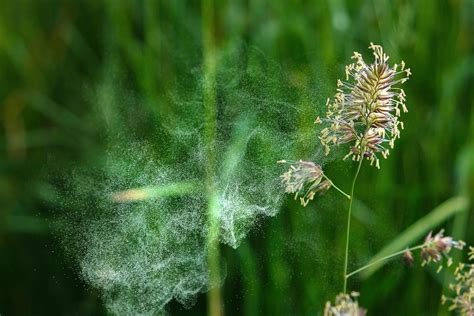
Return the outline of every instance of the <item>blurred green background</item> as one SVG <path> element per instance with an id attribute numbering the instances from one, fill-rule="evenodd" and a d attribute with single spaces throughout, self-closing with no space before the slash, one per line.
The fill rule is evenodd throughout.
<path id="1" fill-rule="evenodd" d="M 363 167 L 356 194 L 351 246 L 351 268 L 361 266 L 409 226 L 447 199 L 458 196 L 471 200 L 474 190 L 474 0 L 368 1 L 286 1 L 282 0 L 214 1 L 110 1 L 3 0 L 0 6 L 0 91 L 2 136 L 0 142 L 0 315 L 103 315 L 107 313 L 96 290 L 89 288 L 79 276 L 75 261 L 63 248 L 55 229 L 57 212 L 69 211 L 57 203 L 56 190 L 62 184 L 61 171 L 76 166 L 91 166 L 113 134 L 134 134 L 129 139 L 146 140 L 159 148 L 168 146 L 160 125 L 177 126 L 194 117 L 183 108 L 175 107 L 174 102 L 202 92 L 198 83 L 203 57 L 203 32 L 210 32 L 217 54 L 232 51 L 230 61 L 216 62 L 217 70 L 230 80 L 242 69 L 252 68 L 260 77 L 250 78 L 244 89 L 276 106 L 281 102 L 300 110 L 289 124 L 297 139 L 292 153 L 282 153 L 282 158 L 310 158 L 318 146 L 313 123 L 316 114 L 324 110 L 325 98 L 334 95 L 336 80 L 341 77 L 353 51 L 359 51 L 369 58 L 368 46 L 370 42 L 382 44 L 394 63 L 403 59 L 412 70 L 413 76 L 405 86 L 409 112 L 402 117 L 406 127 L 389 159 L 381 161 L 381 170 Z M 276 217 L 264 218 L 236 250 L 226 246 L 220 247 L 227 275 L 221 289 L 226 314 L 267 315 L 317 315 L 340 290 L 347 204 L 332 193 L 302 208 L 289 197 Z M 373 315 L 445 315 L 446 309 L 440 306 L 443 278 L 432 270 L 415 267 L 411 270 L 394 261 L 365 280 L 354 278 L 350 287 L 361 292 L 360 302 Z M 472 207 L 465 207 L 442 224 L 450 235 L 474 244 Z M 354 169 L 352 163 L 335 161 L 327 165 L 327 171 L 347 192 Z M 168 310 L 173 315 L 206 314 L 206 296 L 202 293 L 190 310 L 172 301 Z M 103 106 L 109 117 L 121 116 L 120 125 L 105 130 L 95 111 Z M 110 90 L 100 99 L 95 92 L 104 87 Z M 106 99 L 116 92 L 122 105 Z M 202 20 L 202 12 L 210 12 L 211 19 Z"/>

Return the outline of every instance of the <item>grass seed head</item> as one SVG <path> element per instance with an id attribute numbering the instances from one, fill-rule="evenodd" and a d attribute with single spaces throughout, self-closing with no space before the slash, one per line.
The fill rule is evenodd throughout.
<path id="1" fill-rule="evenodd" d="M 295 200 L 300 196 L 300 201 L 303 206 L 306 206 L 314 197 L 317 192 L 325 192 L 331 187 L 332 183 L 324 177 L 324 174 L 321 166 L 309 161 L 305 161 L 301 160 L 297 161 L 289 161 L 283 160 L 278 162 L 291 164 L 289 170 L 282 175 L 281 174 L 282 181 L 285 185 L 285 192 L 295 194 Z"/>
<path id="2" fill-rule="evenodd" d="M 389 153 L 389 148 L 393 148 L 395 140 L 400 137 L 400 129 L 403 129 L 403 124 L 399 119 L 401 111 L 407 112 L 405 101 L 405 93 L 398 85 L 403 84 L 411 74 L 410 69 L 405 67 L 405 62 L 391 66 L 388 63 L 389 56 L 385 54 L 382 47 L 372 43 L 369 47 L 373 52 L 374 62 L 367 64 L 360 53 L 354 52 L 352 58 L 356 61 L 346 67 L 346 81 L 337 80 L 337 92 L 332 100 L 328 99 L 326 104 L 327 110 L 325 118 L 318 117 L 315 122 L 327 125 L 321 132 L 319 138 L 325 150 L 326 155 L 330 153 L 331 147 L 348 143 L 351 144 L 351 149 L 344 159 L 351 157 L 357 161 L 365 157 L 379 169 L 379 154 L 386 159 Z"/>
<path id="3" fill-rule="evenodd" d="M 474 316 L 474 264 L 459 263 L 455 271 L 454 278 L 455 276 L 455 282 L 450 284 L 449 287 L 455 294 L 454 296 L 450 297 L 443 295 L 442 300 L 443 304 L 449 303 L 449 310 L 456 311 L 461 315 L 470 316 Z M 469 257 L 470 262 L 474 261 L 474 247 L 470 247 Z"/>
<path id="4" fill-rule="evenodd" d="M 424 245 L 421 250 L 421 255 L 423 259 L 422 265 L 428 264 L 432 261 L 435 262 L 439 262 L 444 255 L 448 260 L 448 264 L 450 261 L 449 253 L 453 247 L 462 250 L 465 244 L 463 241 L 455 241 L 452 237 L 448 236 L 444 236 L 444 230 L 440 230 L 434 237 L 431 232 L 426 236 L 425 240 Z"/>
<path id="5" fill-rule="evenodd" d="M 324 316 L 366 316 L 366 311 L 364 308 L 360 307 L 357 301 L 357 297 L 359 296 L 359 293 L 353 291 L 350 295 L 345 293 L 341 293 L 336 296 L 335 303 L 333 306 L 331 302 L 327 302 L 325 308 L 324 312 Z"/>

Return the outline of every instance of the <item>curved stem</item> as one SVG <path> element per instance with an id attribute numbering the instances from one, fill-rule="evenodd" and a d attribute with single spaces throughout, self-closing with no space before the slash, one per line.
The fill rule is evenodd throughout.
<path id="1" fill-rule="evenodd" d="M 330 182 L 332 187 L 334 187 L 336 190 L 349 199 L 351 199 L 351 196 L 346 193 L 341 189 L 338 187 L 323 173 L 322 175 L 323 177 L 324 178 Z"/>
<path id="2" fill-rule="evenodd" d="M 396 252 L 392 254 L 383 257 L 371 262 L 368 264 L 346 275 L 345 278 L 347 279 L 352 276 L 380 262 L 402 254 L 408 251 L 411 251 L 419 249 L 425 246 L 425 244 L 421 244 L 421 245 L 416 246 Z"/>
<path id="3" fill-rule="evenodd" d="M 347 276 L 346 278 L 347 272 L 348 260 L 349 248 L 350 230 L 351 216 L 352 208 L 354 193 L 355 184 L 359 174 L 363 160 L 363 157 L 360 157 L 360 158 L 356 173 L 353 180 L 351 190 L 349 206 L 348 213 L 347 223 L 346 238 L 345 257 L 343 280 L 344 279 L 343 293 L 346 293 L 347 285 Z"/>

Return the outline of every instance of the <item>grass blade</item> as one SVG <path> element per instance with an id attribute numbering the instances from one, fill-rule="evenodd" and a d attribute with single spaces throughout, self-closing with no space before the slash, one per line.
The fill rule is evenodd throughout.
<path id="1" fill-rule="evenodd" d="M 196 183 L 190 182 L 183 182 L 181 183 L 172 183 L 167 185 L 159 186 L 153 186 L 130 189 L 113 193 L 110 195 L 110 199 L 115 202 L 125 202 L 140 201 L 150 199 L 162 198 L 166 197 L 177 196 L 193 193 L 200 190 L 200 186 Z"/>

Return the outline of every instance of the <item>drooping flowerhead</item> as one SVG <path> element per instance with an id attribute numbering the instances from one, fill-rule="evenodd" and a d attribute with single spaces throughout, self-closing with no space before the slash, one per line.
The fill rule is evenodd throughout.
<path id="1" fill-rule="evenodd" d="M 366 157 L 379 168 L 378 153 L 385 158 L 389 155 L 389 148 L 393 148 L 395 140 L 401 136 L 399 127 L 403 129 L 403 124 L 399 119 L 401 111 L 407 112 L 405 101 L 405 93 L 398 85 L 403 84 L 411 74 L 410 69 L 405 67 L 405 63 L 389 65 L 388 61 L 389 57 L 384 53 L 382 46 L 372 44 L 368 47 L 373 51 L 374 59 L 373 63 L 367 64 L 360 53 L 355 52 L 352 58 L 356 61 L 346 67 L 346 81 L 337 80 L 337 92 L 332 100 L 328 99 L 326 104 L 327 108 L 325 118 L 318 117 L 315 122 L 327 125 L 321 132 L 319 138 L 325 150 L 325 155 L 329 154 L 331 147 L 349 143 L 351 147 L 349 152 L 343 159 L 350 158 L 358 161 Z"/>
<path id="2" fill-rule="evenodd" d="M 281 174 L 282 181 L 285 185 L 285 192 L 295 194 L 295 200 L 300 196 L 300 201 L 303 206 L 306 206 L 310 200 L 312 200 L 317 192 L 325 192 L 331 187 L 332 183 L 325 177 L 321 166 L 309 161 L 305 161 L 301 160 L 297 161 L 289 161 L 283 160 L 278 162 L 291 164 L 289 170 L 282 175 Z"/>
<path id="3" fill-rule="evenodd" d="M 421 255 L 423 259 L 423 265 L 430 263 L 431 261 L 435 262 L 439 262 L 442 258 L 443 255 L 448 258 L 449 265 L 451 261 L 448 256 L 449 253 L 453 247 L 462 250 L 465 244 L 463 241 L 455 241 L 452 237 L 448 236 L 444 236 L 444 230 L 440 230 L 435 236 L 432 236 L 432 232 L 429 233 L 425 239 L 424 245 L 421 250 Z"/>
<path id="4" fill-rule="evenodd" d="M 329 302 L 327 302 L 325 308 L 324 312 L 324 316 L 365 316 L 367 311 L 363 308 L 359 307 L 357 300 L 359 293 L 353 291 L 350 295 L 348 294 L 342 293 L 336 296 L 335 304 L 333 305 Z"/>
<path id="5" fill-rule="evenodd" d="M 402 256 L 403 261 L 407 266 L 412 267 L 413 265 L 414 260 L 413 253 L 409 250 L 408 250 L 404 252 Z"/>

